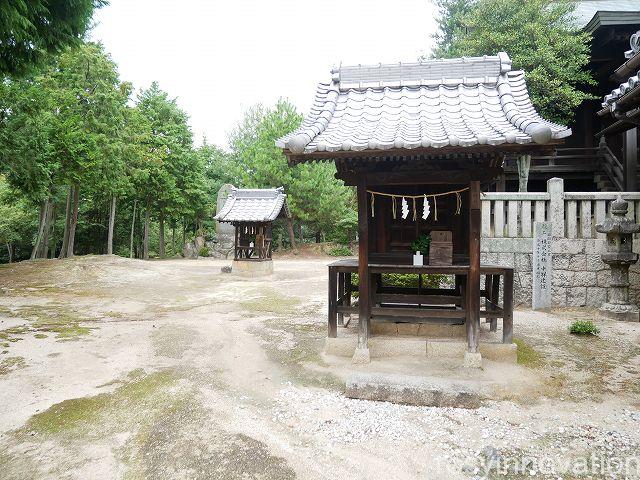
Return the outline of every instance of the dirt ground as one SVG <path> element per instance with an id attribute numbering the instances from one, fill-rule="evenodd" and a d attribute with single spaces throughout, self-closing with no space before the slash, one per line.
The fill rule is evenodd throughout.
<path id="1" fill-rule="evenodd" d="M 497 374 L 513 380 L 514 389 L 507 388 L 477 409 L 418 407 L 346 399 L 342 394 L 345 377 L 356 368 L 345 358 L 331 358 L 322 353 L 326 327 L 326 265 L 332 258 L 277 259 L 274 274 L 266 279 L 238 277 L 219 271 L 228 262 L 215 260 L 136 261 L 110 256 L 91 256 L 65 260 L 34 261 L 0 267 L 0 479 L 274 479 L 555 478 L 638 478 L 640 431 L 640 325 L 598 319 L 594 311 L 564 311 L 551 314 L 517 310 L 513 327 L 519 346 L 519 365 L 505 368 L 487 362 L 481 375 Z M 418 375 L 432 368 L 425 359 L 374 360 L 361 371 L 398 371 Z M 598 337 L 579 338 L 568 334 L 568 324 L 577 319 L 594 319 L 602 331 Z"/>

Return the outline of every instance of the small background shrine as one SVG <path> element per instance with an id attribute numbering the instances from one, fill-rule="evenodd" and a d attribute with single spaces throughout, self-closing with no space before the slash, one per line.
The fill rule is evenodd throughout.
<path id="1" fill-rule="evenodd" d="M 285 218 L 290 221 L 290 214 L 286 200 L 286 195 L 283 188 L 263 189 L 239 189 L 231 186 L 226 200 L 222 208 L 214 218 L 219 222 L 232 224 L 235 228 L 234 237 L 234 257 L 232 269 L 235 273 L 269 273 L 273 272 L 272 255 L 272 223 L 279 218 Z"/>

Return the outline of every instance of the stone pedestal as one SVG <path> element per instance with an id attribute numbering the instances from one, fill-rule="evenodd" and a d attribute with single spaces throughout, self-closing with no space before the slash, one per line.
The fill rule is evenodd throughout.
<path id="1" fill-rule="evenodd" d="M 234 260 L 232 263 L 232 273 L 248 276 L 265 275 L 269 275 L 273 273 L 273 264 L 272 260 L 256 261 L 252 261 Z"/>

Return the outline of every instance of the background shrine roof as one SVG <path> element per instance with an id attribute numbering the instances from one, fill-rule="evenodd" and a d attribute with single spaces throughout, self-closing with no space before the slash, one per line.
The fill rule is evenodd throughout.
<path id="1" fill-rule="evenodd" d="M 454 146 L 544 143 L 570 135 L 571 129 L 545 120 L 538 115 L 530 101 L 522 71 L 511 72 L 511 61 L 505 52 L 494 56 L 433 60 L 417 63 L 365 66 L 345 66 L 332 70 L 332 82 L 319 84 L 311 111 L 299 128 L 276 141 L 276 145 L 295 154 L 321 152 L 401 149 Z"/>
<path id="2" fill-rule="evenodd" d="M 223 222 L 267 222 L 274 221 L 282 212 L 284 216 L 289 217 L 290 216 L 283 188 L 263 189 L 240 189 L 232 187 L 223 207 L 213 219 Z"/>
<path id="3" fill-rule="evenodd" d="M 575 2 L 576 6 L 572 15 L 573 19 L 573 23 L 576 27 L 590 31 L 602 24 L 608 24 L 613 22 L 618 24 L 622 21 L 634 22 L 637 21 L 640 10 L 637 0 L 581 0 Z"/>

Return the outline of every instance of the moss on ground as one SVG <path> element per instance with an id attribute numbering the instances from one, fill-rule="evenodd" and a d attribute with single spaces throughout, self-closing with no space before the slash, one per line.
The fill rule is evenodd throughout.
<path id="1" fill-rule="evenodd" d="M 522 339 L 514 338 L 514 342 L 517 346 L 517 363 L 524 366 L 532 368 L 536 368 L 542 366 L 544 363 L 543 358 L 541 353 L 528 344 Z"/>
<path id="2" fill-rule="evenodd" d="M 300 304 L 300 300 L 298 298 L 281 295 L 279 292 L 270 288 L 260 290 L 258 297 L 240 302 L 240 306 L 245 310 L 256 313 L 267 313 L 284 315 L 294 313 L 296 307 Z"/>
<path id="3" fill-rule="evenodd" d="M 267 328 L 256 329 L 252 332 L 264 339 L 264 347 L 269 358 L 287 368 L 292 379 L 303 386 L 310 386 L 342 391 L 345 383 L 338 377 L 328 372 L 321 372 L 313 370 L 307 367 L 311 364 L 321 367 L 328 367 L 320 355 L 325 333 L 325 329 L 318 325 L 312 324 L 300 324 L 286 323 L 277 319 L 271 319 L 264 323 Z M 283 340 L 283 335 L 290 334 L 294 342 L 290 344 L 289 340 Z"/>
<path id="4" fill-rule="evenodd" d="M 27 365 L 23 357 L 8 357 L 0 360 L 0 375 L 5 375 L 13 371 L 18 369 L 25 368 Z"/>
<path id="5" fill-rule="evenodd" d="M 145 374 L 137 372 L 126 380 L 112 392 L 91 396 L 66 400 L 54 405 L 48 409 L 31 417 L 22 429 L 23 433 L 32 432 L 45 435 L 63 435 L 68 438 L 89 433 L 93 429 L 97 429 L 92 433 L 99 434 L 104 431 L 96 426 L 109 416 L 121 416 L 126 420 L 131 409 L 139 408 L 141 404 L 152 409 L 154 405 L 169 401 L 169 397 L 164 394 L 167 388 L 175 384 L 177 379 L 173 371 L 162 371 L 149 374 Z M 118 428 L 118 421 L 113 425 Z M 125 426 L 126 421 L 119 425 Z M 134 417 L 127 420 L 133 421 Z"/>
<path id="6" fill-rule="evenodd" d="M 34 337 L 40 339 L 48 337 L 47 333 L 55 334 L 57 339 L 64 341 L 74 340 L 91 333 L 92 328 L 81 324 L 91 320 L 80 315 L 75 311 L 64 306 L 52 304 L 45 305 L 23 306 L 10 311 L 12 317 L 25 319 L 29 323 L 0 331 L 0 341 L 4 344 L 18 341 L 30 333 L 34 333 Z"/>

